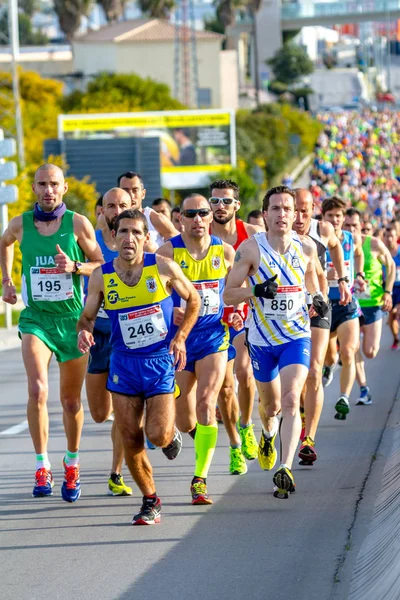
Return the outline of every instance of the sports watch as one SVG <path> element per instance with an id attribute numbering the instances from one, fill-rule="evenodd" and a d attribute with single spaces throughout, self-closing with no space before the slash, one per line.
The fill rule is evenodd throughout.
<path id="1" fill-rule="evenodd" d="M 80 275 L 82 271 L 83 266 L 81 262 L 77 261 L 74 261 L 75 266 L 75 270 L 74 273 L 78 275 Z"/>

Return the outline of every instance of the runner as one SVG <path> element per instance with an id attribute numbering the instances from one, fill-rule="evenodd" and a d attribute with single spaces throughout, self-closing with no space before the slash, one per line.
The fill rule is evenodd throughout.
<path id="1" fill-rule="evenodd" d="M 317 458 L 317 454 L 315 450 L 315 437 L 323 406 L 324 396 L 322 381 L 322 371 L 325 357 L 328 346 L 332 316 L 331 309 L 325 319 L 316 315 L 311 318 L 311 351 L 310 368 L 305 387 L 302 394 L 303 405 L 302 417 L 304 427 L 299 455 L 301 465 L 312 465 Z M 332 257 L 332 261 L 337 271 L 339 278 L 344 278 L 345 272 L 342 247 L 331 224 L 325 221 L 319 221 L 312 218 L 314 210 L 314 200 L 310 191 L 300 188 L 294 189 L 296 196 L 296 217 L 293 228 L 300 236 L 308 235 L 316 244 L 318 257 L 322 270 L 318 278 L 321 291 L 326 296 L 328 292 L 328 285 L 326 277 L 326 251 L 328 248 Z M 347 283 L 343 279 L 339 285 L 340 299 L 340 305 L 347 305 L 351 300 L 351 295 Z M 311 298 L 306 301 L 311 305 Z"/>
<path id="2" fill-rule="evenodd" d="M 263 201 L 263 214 L 269 231 L 255 234 L 251 239 L 244 241 L 236 253 L 234 266 L 228 277 L 224 298 L 227 303 L 235 305 L 250 301 L 248 340 L 251 360 L 260 398 L 260 411 L 263 427 L 260 443 L 260 454 L 264 456 L 263 468 L 271 471 L 277 460 L 275 444 L 279 424 L 277 414 L 282 413 L 280 432 L 281 442 L 281 465 L 274 475 L 274 496 L 278 498 L 288 498 L 288 494 L 295 491 L 295 484 L 291 469 L 300 434 L 301 422 L 299 409 L 301 392 L 307 377 L 310 361 L 310 326 L 304 291 L 304 284 L 312 295 L 314 308 L 320 316 L 327 316 L 329 307 L 318 288 L 313 260 L 316 245 L 305 236 L 302 240 L 291 231 L 295 218 L 295 193 L 283 185 L 268 190 Z M 246 280 L 250 285 L 245 288 L 241 287 Z"/>
<path id="3" fill-rule="evenodd" d="M 389 326 L 393 336 L 393 343 L 391 347 L 392 350 L 397 350 L 399 347 L 399 314 L 398 307 L 400 304 L 400 247 L 397 240 L 397 228 L 395 223 L 391 223 L 385 227 L 384 241 L 395 263 L 396 269 L 395 280 L 393 290 L 392 303 L 393 307 L 389 314 Z"/>
<path id="4" fill-rule="evenodd" d="M 207 199 L 195 193 L 185 198 L 181 206 L 182 234 L 173 238 L 158 250 L 158 254 L 174 260 L 180 265 L 187 278 L 193 282 L 201 298 L 201 305 L 199 318 L 187 340 L 187 363 L 183 370 L 177 374 L 177 382 L 182 393 L 177 402 L 176 423 L 181 432 L 190 432 L 194 440 L 196 458 L 194 476 L 191 484 L 192 504 L 211 504 L 212 500 L 208 494 L 206 479 L 217 442 L 218 428 L 215 418 L 216 403 L 226 372 L 229 342 L 228 326 L 222 322 L 223 310 L 222 295 L 228 270 L 233 263 L 234 253 L 232 247 L 216 237 L 210 235 L 209 230 L 212 219 L 212 213 Z M 175 325 L 179 324 L 182 311 L 179 298 L 175 297 Z"/>
<path id="5" fill-rule="evenodd" d="M 379 351 L 382 331 L 383 313 L 392 311 L 392 295 L 396 272 L 395 264 L 389 251 L 381 240 L 370 235 L 361 235 L 364 258 L 364 275 L 366 283 L 366 289 L 361 293 L 355 285 L 354 294 L 360 305 L 362 312 L 360 319 L 361 334 L 363 335 L 362 350 L 366 358 L 370 359 L 375 358 Z M 365 366 L 360 347 L 356 355 L 356 376 L 360 389 L 360 395 L 356 405 L 372 405 L 372 398 L 366 379 Z M 361 214 L 357 209 L 351 208 L 346 211 L 345 221 L 343 228 L 353 234 L 361 234 Z M 386 279 L 385 288 L 383 288 L 382 265 L 386 268 Z"/>
<path id="6" fill-rule="evenodd" d="M 142 207 L 142 203 L 146 195 L 146 190 L 141 175 L 131 170 L 120 175 L 117 180 L 117 185 L 130 195 L 132 203 L 132 208 L 136 208 L 142 211 L 147 220 L 151 240 L 159 247 L 168 239 L 178 234 L 178 232 L 174 227 L 170 219 L 163 214 L 161 214 L 149 207 Z"/>
<path id="7" fill-rule="evenodd" d="M 169 200 L 165 198 L 159 197 L 161 198 L 156 198 L 152 203 L 152 209 L 159 214 L 163 214 L 167 219 L 171 220 L 171 216 L 172 206 Z"/>
<path id="8" fill-rule="evenodd" d="M 231 472 L 238 472 L 241 468 L 247 470 L 246 463 L 237 464 L 238 452 L 232 452 L 232 449 L 241 448 L 244 457 L 248 460 L 254 460 L 258 453 L 258 446 L 252 422 L 252 416 L 255 392 L 255 383 L 249 354 L 245 344 L 245 326 L 238 330 L 230 326 L 230 343 L 234 346 L 236 353 L 233 366 L 238 383 L 238 400 L 235 393 L 233 373 L 231 378 L 229 367 L 227 372 L 228 382 L 223 385 L 223 389 L 232 390 L 232 396 L 229 400 L 225 395 L 225 402 L 228 401 L 231 411 L 227 411 L 220 400 L 219 405 L 225 426 L 230 432 L 231 449 Z M 243 241 L 264 228 L 246 223 L 236 217 L 236 213 L 240 209 L 239 188 L 233 180 L 217 180 L 212 183 L 210 187 L 211 196 L 209 201 L 213 214 L 213 220 L 211 224 L 211 234 L 217 236 L 236 250 Z M 229 317 L 233 312 L 235 307 L 226 307 L 224 313 L 224 320 L 229 324 Z M 236 419 L 237 410 L 235 406 L 239 400 L 240 414 L 240 420 Z M 239 310 L 239 314 L 244 320 L 247 315 L 247 304 L 244 312 Z M 236 433 L 236 424 L 238 424 L 240 438 Z"/>
<path id="9" fill-rule="evenodd" d="M 171 215 L 171 220 L 173 225 L 178 232 L 179 234 L 182 230 L 182 224 L 179 217 L 180 213 L 180 207 L 176 206 L 172 208 Z"/>
<path id="10" fill-rule="evenodd" d="M 21 313 L 19 321 L 19 332 L 22 342 L 22 353 L 28 380 L 28 403 L 27 412 L 30 432 L 36 454 L 36 466 L 35 483 L 32 495 L 36 497 L 52 495 L 54 483 L 47 451 L 49 431 L 49 420 L 47 407 L 48 389 L 48 367 L 53 352 L 59 364 L 60 376 L 60 397 L 63 410 L 63 419 L 67 443 L 67 449 L 63 462 L 65 476 L 61 491 L 62 498 L 68 502 L 75 502 L 81 494 L 81 486 L 79 476 L 79 446 L 83 422 L 83 409 L 80 396 L 88 360 L 80 354 L 77 348 L 76 324 L 83 306 L 81 275 L 88 275 L 103 262 L 93 228 L 86 218 L 67 209 L 62 199 L 69 189 L 61 168 L 51 164 L 44 164 L 36 171 L 32 188 L 37 200 L 34 209 L 12 219 L 0 242 L 1 266 L 3 277 L 3 298 L 6 303 L 16 304 L 16 290 L 11 278 L 14 242 L 19 241 L 22 254 L 22 295 L 26 307 Z M 89 262 L 84 262 L 86 256 Z"/>
<path id="11" fill-rule="evenodd" d="M 324 385 L 327 386 L 332 382 L 334 369 L 338 361 L 337 352 L 337 341 L 339 341 L 342 366 L 340 378 L 340 396 L 335 406 L 336 412 L 335 418 L 344 421 L 350 410 L 349 399 L 356 375 L 355 366 L 355 355 L 359 346 L 360 329 L 359 322 L 359 306 L 354 296 L 348 305 L 341 305 L 340 300 L 340 286 L 342 280 L 334 267 L 329 250 L 327 250 L 327 258 L 329 295 L 332 305 L 332 315 L 331 334 L 325 361 L 323 380 Z M 323 220 L 332 224 L 336 235 L 342 243 L 346 272 L 345 280 L 351 289 L 356 282 L 361 292 L 365 289 L 364 270 L 364 257 L 361 238 L 359 234 L 342 231 L 347 205 L 341 198 L 334 196 L 324 200 L 321 207 Z"/>
<path id="12" fill-rule="evenodd" d="M 265 230 L 265 226 L 262 214 L 262 211 L 258 209 L 254 209 L 256 210 L 252 210 L 248 215 L 247 220 L 247 224 L 259 226 L 262 230 Z"/>
<path id="13" fill-rule="evenodd" d="M 197 318 L 200 303 L 197 293 L 176 264 L 155 255 L 144 252 L 144 245 L 149 236 L 146 217 L 138 209 L 131 209 L 121 213 L 115 221 L 113 234 L 119 256 L 96 270 L 90 280 L 88 297 L 78 325 L 79 337 L 78 343 L 80 352 L 88 352 L 95 343 L 93 333 L 97 314 L 104 299 L 104 308 L 111 322 L 111 339 L 112 351 L 107 386 L 112 395 L 116 423 L 122 437 L 126 461 L 132 476 L 143 495 L 143 503 L 140 512 L 133 517 L 132 525 L 149 525 L 160 522 L 161 502 L 156 493 L 151 464 L 144 448 L 144 432 L 153 444 L 161 447 L 168 458 L 172 460 L 179 454 L 182 444 L 181 436 L 174 426 L 175 418 L 174 391 L 174 364 L 179 370 L 185 367 L 186 359 L 185 340 Z M 182 324 L 172 339 L 171 331 L 173 312 L 172 290 L 187 302 Z"/>
<path id="14" fill-rule="evenodd" d="M 111 347 L 110 339 L 111 331 L 111 324 L 104 309 L 100 307 L 93 332 L 95 344 L 90 350 L 90 355 L 86 377 L 86 390 L 90 412 L 94 422 L 101 423 L 110 419 L 113 410 L 111 393 L 106 388 L 110 363 Z M 102 252 L 104 260 L 108 262 L 116 258 L 118 254 L 112 232 L 116 218 L 125 210 L 131 208 L 131 197 L 126 192 L 119 188 L 113 188 L 103 195 L 102 215 L 104 224 L 103 228 L 96 231 L 96 239 Z M 108 494 L 114 496 L 132 495 L 132 489 L 125 485 L 122 475 L 122 466 L 124 457 L 122 440 L 114 421 L 111 432 L 113 451 L 111 474 L 108 483 Z M 145 252 L 155 252 L 157 246 L 149 239 L 145 245 Z"/>

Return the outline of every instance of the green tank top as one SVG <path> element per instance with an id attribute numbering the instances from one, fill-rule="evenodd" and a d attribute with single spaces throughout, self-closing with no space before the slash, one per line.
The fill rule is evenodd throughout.
<path id="1" fill-rule="evenodd" d="M 74 212 L 67 210 L 63 216 L 59 230 L 51 236 L 40 235 L 34 224 L 33 210 L 22 214 L 22 225 L 23 225 L 21 246 L 22 258 L 22 296 L 25 306 L 43 312 L 68 316 L 68 314 L 79 313 L 83 307 L 83 293 L 81 276 L 71 273 L 59 273 L 56 267 L 54 258 L 57 253 L 57 243 L 71 260 L 83 262 L 85 258 L 83 252 L 77 243 L 74 236 L 73 222 Z"/>
<path id="2" fill-rule="evenodd" d="M 383 305 L 383 288 L 382 265 L 375 255 L 373 255 L 371 251 L 371 236 L 366 236 L 363 243 L 362 248 L 364 254 L 365 262 L 364 266 L 365 278 L 368 282 L 366 291 L 358 295 L 355 294 L 359 301 L 361 307 L 371 307 Z"/>

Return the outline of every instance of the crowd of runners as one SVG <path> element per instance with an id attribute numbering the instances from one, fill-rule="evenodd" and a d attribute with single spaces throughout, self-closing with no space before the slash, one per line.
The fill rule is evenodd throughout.
<path id="1" fill-rule="evenodd" d="M 20 315 L 19 332 L 28 383 L 28 421 L 36 457 L 34 497 L 52 496 L 54 483 L 47 449 L 49 429 L 47 405 L 49 363 L 53 352 L 59 364 L 61 400 L 66 439 L 61 497 L 68 502 L 77 502 L 81 493 L 79 448 L 83 424 L 81 393 L 84 381 L 91 417 L 99 423 L 113 417 L 111 441 L 113 452 L 107 491 L 111 496 L 132 495 L 132 489 L 121 476 L 124 460 L 144 502 L 132 521 L 135 525 L 159 523 L 161 508 L 152 469 L 149 448 L 160 447 L 167 460 L 175 460 L 181 451 L 184 433 L 193 447 L 193 478 L 188 486 L 193 504 L 212 504 L 207 478 L 218 439 L 218 421 L 222 421 L 229 439 L 229 471 L 234 475 L 245 475 L 248 461 L 258 459 L 261 469 L 273 471 L 273 497 L 285 500 L 296 488 L 291 466 L 297 455 L 301 465 L 311 465 L 317 460 L 316 437 L 324 399 L 324 386 L 329 386 L 340 363 L 340 393 L 331 416 L 344 421 L 350 410 L 350 395 L 356 379 L 359 387 L 358 406 L 372 404 L 364 361 L 374 358 L 379 350 L 383 323 L 387 320 L 393 334 L 393 350 L 398 348 L 398 314 L 400 302 L 400 274 L 399 229 L 396 210 L 400 190 L 396 172 L 400 123 L 398 115 L 365 113 L 359 116 L 345 113 L 322 118 L 325 126 L 319 140 L 309 190 L 282 185 L 266 191 L 259 211 L 252 211 L 246 223 L 235 215 L 240 208 L 240 190 L 233 180 L 216 180 L 211 184 L 208 198 L 193 192 L 174 209 L 165 198 L 155 199 L 152 208 L 144 207 L 145 183 L 137 172 L 116 173 L 116 186 L 104 194 L 96 207 L 97 229 L 84 217 L 67 209 L 63 199 L 69 188 L 61 169 L 49 163 L 38 168 L 32 187 L 37 199 L 34 209 L 14 218 L 0 241 L 3 299 L 13 305 L 18 300 L 12 277 L 14 242 L 19 241 L 22 254 L 22 295 L 26 307 Z M 257 441 L 252 420 L 256 390 L 262 430 Z M 280 438 L 279 462 L 276 439 Z"/>

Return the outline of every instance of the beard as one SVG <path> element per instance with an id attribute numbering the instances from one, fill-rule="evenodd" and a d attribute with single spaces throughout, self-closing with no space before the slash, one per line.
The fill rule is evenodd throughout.
<path id="1" fill-rule="evenodd" d="M 235 217 L 235 213 L 228 215 L 224 217 L 218 216 L 214 212 L 213 217 L 214 221 L 218 223 L 223 225 L 229 222 Z"/>
<path id="2" fill-rule="evenodd" d="M 109 219 L 106 217 L 105 216 L 105 220 L 110 230 L 112 230 L 114 229 L 114 225 L 116 221 L 117 217 L 112 218 L 114 219 Z"/>

